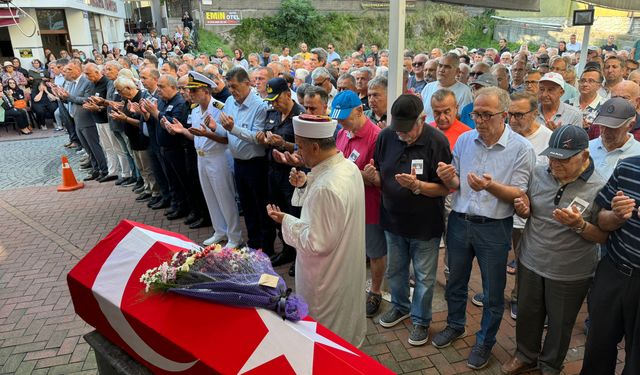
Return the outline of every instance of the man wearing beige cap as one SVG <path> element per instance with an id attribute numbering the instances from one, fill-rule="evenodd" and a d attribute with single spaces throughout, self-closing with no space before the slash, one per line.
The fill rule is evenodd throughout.
<path id="1" fill-rule="evenodd" d="M 296 290 L 308 303 L 310 316 L 354 345 L 359 346 L 363 343 L 366 331 L 365 306 L 365 202 L 364 185 L 361 173 L 357 166 L 336 149 L 334 134 L 338 122 L 322 116 L 302 115 L 293 118 L 293 125 L 298 154 L 311 170 L 308 176 L 292 167 L 289 181 L 296 187 L 292 200 L 293 206 L 302 206 L 300 219 L 282 212 L 279 207 L 272 204 L 267 206 L 267 212 L 274 221 L 281 223 L 284 241 L 297 250 L 295 279 Z"/>
<path id="2" fill-rule="evenodd" d="M 582 113 L 570 105 L 562 102 L 560 99 L 564 93 L 564 86 L 565 82 L 563 78 L 559 73 L 553 72 L 548 72 L 539 81 L 539 86 L 538 97 L 540 104 L 538 122 L 545 125 L 552 130 L 562 125 L 571 125 L 582 126 Z"/>

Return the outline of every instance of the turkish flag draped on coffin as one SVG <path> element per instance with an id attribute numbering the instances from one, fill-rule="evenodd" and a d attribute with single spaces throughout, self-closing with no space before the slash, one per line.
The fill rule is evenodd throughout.
<path id="1" fill-rule="evenodd" d="M 99 332 L 155 373 L 164 374 L 293 374 L 390 374 L 389 370 L 326 328 L 315 322 L 309 317 L 296 323 L 285 321 L 273 312 L 262 309 L 233 307 L 168 293 L 146 294 L 140 276 L 149 269 L 169 260 L 174 252 L 199 247 L 183 235 L 125 220 L 118 224 L 110 234 L 96 245 L 68 274 L 68 283 L 76 313 Z"/>

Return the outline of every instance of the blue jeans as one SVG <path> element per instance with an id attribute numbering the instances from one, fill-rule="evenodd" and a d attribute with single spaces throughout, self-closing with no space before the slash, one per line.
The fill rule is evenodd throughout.
<path id="1" fill-rule="evenodd" d="M 391 291 L 391 301 L 395 308 L 404 314 L 410 311 L 413 324 L 428 326 L 432 319 L 432 306 L 433 290 L 436 276 L 440 238 L 434 238 L 426 241 L 403 237 L 385 231 L 387 246 L 387 264 L 386 275 Z M 415 276 L 415 286 L 412 303 L 409 299 L 409 265 L 412 260 Z"/>
<path id="2" fill-rule="evenodd" d="M 450 327 L 460 330 L 464 328 L 466 321 L 466 310 L 468 294 L 468 285 L 472 268 L 473 257 L 476 257 L 480 268 L 484 297 L 484 305 L 480 328 L 476 335 L 476 344 L 492 347 L 496 341 L 495 337 L 500 325 L 504 308 L 504 292 L 506 281 L 506 274 L 505 270 L 508 257 L 508 252 L 511 246 L 512 217 L 485 223 L 475 223 L 466 220 L 453 211 L 449 216 L 446 241 L 449 254 L 448 259 L 450 274 L 446 292 L 448 307 L 448 315 L 447 322 Z"/>

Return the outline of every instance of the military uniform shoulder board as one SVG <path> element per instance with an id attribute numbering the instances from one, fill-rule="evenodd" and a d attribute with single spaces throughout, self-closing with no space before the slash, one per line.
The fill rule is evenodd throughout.
<path id="1" fill-rule="evenodd" d="M 219 110 L 222 110 L 224 108 L 225 104 L 222 102 L 216 99 L 213 99 L 213 103 L 215 107 Z"/>

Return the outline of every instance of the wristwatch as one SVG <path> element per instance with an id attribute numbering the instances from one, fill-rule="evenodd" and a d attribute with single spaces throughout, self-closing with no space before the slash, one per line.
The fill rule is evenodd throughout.
<path id="1" fill-rule="evenodd" d="M 571 228 L 574 232 L 578 234 L 582 234 L 586 228 L 588 223 L 585 221 L 583 221 L 583 224 L 579 227 Z"/>
<path id="2" fill-rule="evenodd" d="M 411 192 L 415 195 L 419 195 L 421 194 L 420 185 L 420 181 L 418 180 L 416 180 L 417 184 L 416 183 L 416 188 Z"/>

